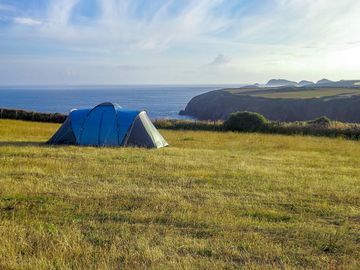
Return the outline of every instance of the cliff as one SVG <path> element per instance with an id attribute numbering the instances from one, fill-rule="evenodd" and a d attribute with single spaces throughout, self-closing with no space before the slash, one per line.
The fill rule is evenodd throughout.
<path id="1" fill-rule="evenodd" d="M 213 120 L 226 119 L 232 113 L 238 111 L 246 111 L 257 112 L 263 115 L 270 120 L 287 121 L 301 121 L 314 119 L 321 116 L 326 116 L 331 119 L 346 122 L 360 122 L 360 95 L 345 95 L 329 96 L 317 98 L 293 98 L 289 99 L 283 98 L 268 98 L 246 94 L 234 94 L 227 90 L 217 90 L 194 97 L 188 104 L 182 114 L 191 116 L 203 120 Z"/>

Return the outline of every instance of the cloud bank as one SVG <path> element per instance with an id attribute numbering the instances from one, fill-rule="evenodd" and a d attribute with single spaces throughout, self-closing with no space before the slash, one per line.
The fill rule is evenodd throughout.
<path id="1" fill-rule="evenodd" d="M 354 0 L 333 1 L 325 0 L 212 0 L 162 0 L 156 1 L 134 0 L 21 0 L 0 2 L 0 64 L 13 71 L 17 76 L 0 75 L 0 83 L 49 83 L 46 78 L 40 78 L 34 74 L 43 70 L 50 74 L 51 82 L 58 83 L 64 82 L 64 75 L 56 79 L 56 74 L 65 73 L 71 67 L 76 69 L 78 76 L 72 75 L 67 83 L 223 83 L 264 81 L 272 77 L 285 77 L 296 80 L 305 78 L 315 80 L 321 77 L 329 77 L 335 79 L 346 79 L 358 76 L 360 68 L 360 52 L 358 34 L 360 27 L 360 1 Z M 198 67 L 203 65 L 222 68 L 203 69 L 199 72 Z M 127 74 L 131 72 L 137 75 L 132 77 Z"/>

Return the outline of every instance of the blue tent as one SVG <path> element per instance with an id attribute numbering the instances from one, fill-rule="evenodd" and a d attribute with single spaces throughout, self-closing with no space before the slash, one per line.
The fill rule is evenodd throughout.
<path id="1" fill-rule="evenodd" d="M 169 145 L 154 126 L 144 111 L 135 111 L 123 109 L 119 105 L 111 103 L 103 103 L 91 109 L 79 109 L 72 110 L 64 123 L 48 142 L 50 144 L 65 144 L 76 145 L 99 146 L 134 146 L 152 148 L 159 148 Z"/>

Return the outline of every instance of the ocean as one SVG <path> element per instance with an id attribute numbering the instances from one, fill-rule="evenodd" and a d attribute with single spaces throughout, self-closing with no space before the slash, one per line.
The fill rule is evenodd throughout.
<path id="1" fill-rule="evenodd" d="M 125 108 L 140 110 L 145 110 L 152 119 L 166 118 L 179 119 L 183 119 L 188 117 L 178 115 L 179 111 L 185 108 L 187 103 L 195 96 L 213 90 L 228 87 L 230 85 L 204 86 L 146 86 L 142 85 L 140 86 L 75 86 L 47 87 L 43 86 L 39 87 L 30 86 L 14 87 L 15 86 L 7 87 L 4 86 L 0 87 L 0 108 L 21 109 L 40 112 L 57 112 L 67 114 L 71 109 L 91 107 L 103 102 L 111 102 L 116 103 Z"/>

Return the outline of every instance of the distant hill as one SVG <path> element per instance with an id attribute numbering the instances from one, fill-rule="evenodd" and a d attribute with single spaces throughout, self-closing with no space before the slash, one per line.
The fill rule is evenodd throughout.
<path id="1" fill-rule="evenodd" d="M 298 82 L 282 79 L 272 79 L 266 84 L 262 86 L 265 87 L 314 87 L 312 86 L 319 87 L 350 87 L 357 86 L 360 84 L 360 80 L 349 80 L 333 81 L 326 79 L 322 79 L 318 81 L 315 83 L 311 81 L 305 80 L 303 80 L 298 83 Z"/>
<path id="2" fill-rule="evenodd" d="M 353 87 L 358 85 L 360 81 L 360 80 L 349 80 L 331 81 L 326 79 L 322 79 L 316 83 L 316 86 L 325 87 Z"/>
<path id="3" fill-rule="evenodd" d="M 305 80 L 303 80 L 299 82 L 298 85 L 298 86 L 302 87 L 305 86 L 314 85 L 314 82 Z"/>
<path id="4" fill-rule="evenodd" d="M 330 80 L 326 79 L 321 79 L 323 80 L 320 80 L 315 84 L 320 85 L 327 85 L 335 83 L 334 82 Z"/>
<path id="5" fill-rule="evenodd" d="M 291 86 L 298 86 L 298 83 L 294 81 L 291 81 L 283 79 L 271 79 L 266 85 L 266 86 L 270 87 L 274 87 Z"/>
<path id="6" fill-rule="evenodd" d="M 242 89 L 249 89 L 260 88 L 260 85 L 258 84 L 254 84 L 250 85 L 247 85 L 242 87 Z"/>

